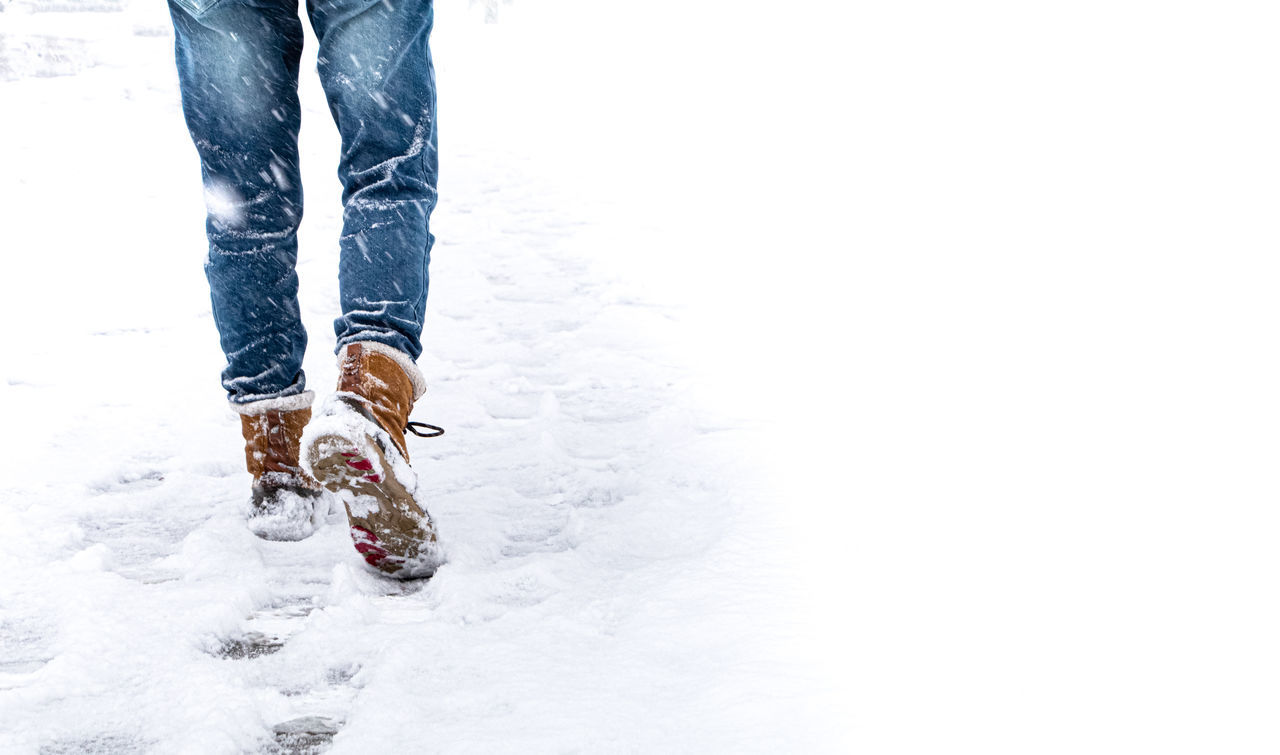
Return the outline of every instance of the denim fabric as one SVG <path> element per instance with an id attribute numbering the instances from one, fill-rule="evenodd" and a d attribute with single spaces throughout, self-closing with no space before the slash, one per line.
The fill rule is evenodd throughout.
<path id="1" fill-rule="evenodd" d="M 169 0 L 184 115 L 200 158 L 209 212 L 206 227 L 210 250 L 206 266 L 215 319 L 228 364 L 221 378 L 233 404 L 292 395 L 305 390 L 302 360 L 307 340 L 297 304 L 297 235 L 303 203 L 297 144 L 300 115 L 297 89 L 303 33 L 296 0 Z M 338 348 L 355 341 L 379 341 L 418 358 L 428 284 L 429 216 L 436 203 L 437 151 L 435 80 L 428 43 L 433 20 L 432 0 L 308 0 L 306 11 L 319 42 L 319 73 L 343 146 L 338 166 L 344 212 L 339 271 L 341 316 L 335 320 Z"/>

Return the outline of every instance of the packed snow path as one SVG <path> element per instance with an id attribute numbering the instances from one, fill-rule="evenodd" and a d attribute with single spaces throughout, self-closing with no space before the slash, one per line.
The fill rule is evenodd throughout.
<path id="1" fill-rule="evenodd" d="M 554 185 L 513 155 L 445 129 L 442 203 L 432 222 L 437 235 L 423 368 L 431 387 L 414 416 L 448 428 L 443 439 L 409 439 L 449 561 L 429 582 L 396 583 L 363 571 L 338 511 L 315 537 L 300 543 L 261 542 L 242 523 L 248 485 L 237 418 L 222 403 L 216 380 L 221 363 L 201 272 L 203 241 L 197 165 L 180 120 L 163 11 L 114 12 L 110 2 L 93 13 L 16 13 L 0 40 L 0 79 L 6 111 L 4 203 L 8 238 L 5 314 L 44 312 L 31 339 L 4 357 L 3 405 L 10 475 L 0 495 L 0 751 L 7 753 L 239 752 L 736 751 L 802 747 L 825 741 L 795 699 L 810 683 L 780 648 L 787 631 L 769 532 L 754 513 L 752 472 L 736 452 L 736 426 L 703 413 L 679 389 L 683 369 L 657 347 L 677 324 L 668 313 L 594 271 L 587 254 L 594 196 Z M 312 389 L 331 388 L 338 206 L 332 131 L 309 69 L 303 140 L 309 200 L 301 242 L 302 303 L 312 340 L 306 365 Z"/>

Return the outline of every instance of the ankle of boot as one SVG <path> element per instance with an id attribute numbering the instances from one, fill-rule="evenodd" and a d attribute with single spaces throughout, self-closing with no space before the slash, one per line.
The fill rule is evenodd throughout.
<path id="1" fill-rule="evenodd" d="M 300 438 L 311 416 L 310 406 L 312 394 L 308 393 L 232 406 L 240 415 L 242 433 L 245 443 L 246 468 L 257 486 L 272 475 L 299 480 L 304 480 L 299 462 Z"/>
<path id="2" fill-rule="evenodd" d="M 405 352 L 377 341 L 356 341 L 345 344 L 339 348 L 337 356 L 340 366 L 347 359 L 349 350 L 354 346 L 360 346 L 364 352 L 382 355 L 392 360 L 405 374 L 409 379 L 413 387 L 413 402 L 419 400 L 425 393 L 427 389 L 426 380 L 413 359 Z"/>

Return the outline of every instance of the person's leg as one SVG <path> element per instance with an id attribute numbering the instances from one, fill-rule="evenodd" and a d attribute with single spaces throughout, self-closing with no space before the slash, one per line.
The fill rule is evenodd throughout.
<path id="1" fill-rule="evenodd" d="M 294 397 L 290 405 L 299 404 L 306 387 L 301 363 L 307 340 L 297 302 L 296 234 L 302 215 L 302 191 L 298 165 L 297 136 L 300 120 L 297 81 L 303 34 L 296 0 L 170 0 L 184 116 L 200 158 L 208 208 L 207 231 L 209 249 L 206 270 L 211 290 L 214 317 L 227 361 L 221 380 L 234 406 Z"/>
<path id="2" fill-rule="evenodd" d="M 421 353 L 420 337 L 427 294 L 429 253 L 432 242 L 427 220 L 436 202 L 437 165 L 434 76 L 428 44 L 433 17 L 431 0 L 308 0 L 308 10 L 319 41 L 319 73 L 343 142 L 338 174 L 343 184 L 344 226 L 341 242 L 340 283 L 342 315 L 335 322 L 340 369 L 338 391 L 325 402 L 303 436 L 304 464 L 319 483 L 345 501 L 354 545 L 371 567 L 400 578 L 427 577 L 442 561 L 433 522 L 423 506 L 403 435 L 414 403 L 425 392 L 425 383 L 414 361 Z"/>
<path id="3" fill-rule="evenodd" d="M 335 322 L 338 350 L 353 342 L 380 342 L 417 359 L 421 353 L 420 337 L 427 295 L 429 254 L 433 239 L 427 225 L 436 202 L 437 150 L 435 81 L 428 42 L 433 20 L 432 0 L 308 0 L 308 9 L 319 43 L 319 74 L 343 142 L 338 174 L 343 185 L 344 225 L 341 241 L 340 281 L 342 314 Z"/>
<path id="4" fill-rule="evenodd" d="M 299 442 L 313 402 L 301 368 L 306 339 L 297 303 L 296 234 L 302 213 L 302 192 L 298 166 L 297 137 L 300 119 L 297 80 L 303 36 L 296 0 L 170 0 L 176 39 L 176 57 L 186 121 L 200 158 L 208 208 L 206 227 L 209 247 L 206 270 L 211 290 L 213 312 L 227 363 L 221 379 L 234 409 L 241 415 L 247 469 L 253 478 L 248 517 L 249 526 L 258 536 L 275 540 L 298 540 L 311 534 L 327 506 L 314 482 L 299 467 Z"/>

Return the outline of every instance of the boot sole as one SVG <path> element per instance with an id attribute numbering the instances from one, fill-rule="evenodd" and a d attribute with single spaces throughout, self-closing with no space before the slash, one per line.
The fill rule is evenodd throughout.
<path id="1" fill-rule="evenodd" d="M 314 439 L 308 450 L 311 471 L 319 483 L 342 499 L 347 512 L 351 536 L 356 549 L 370 566 L 389 576 L 404 579 L 424 578 L 432 575 L 440 563 L 436 532 L 429 515 L 417 503 L 401 481 L 397 479 L 380 445 L 366 436 L 363 443 L 354 443 L 347 437 L 328 435 Z M 349 491 L 350 495 L 341 495 L 342 491 Z"/>

